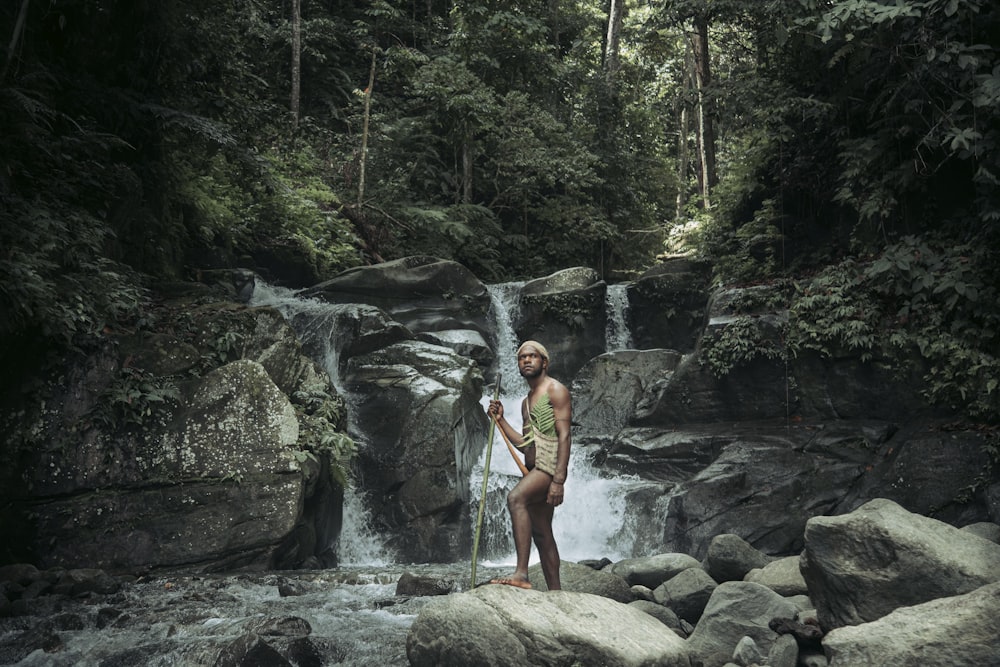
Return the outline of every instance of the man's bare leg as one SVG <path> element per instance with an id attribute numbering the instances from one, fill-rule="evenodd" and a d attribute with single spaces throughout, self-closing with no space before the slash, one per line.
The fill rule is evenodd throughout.
<path id="1" fill-rule="evenodd" d="M 555 507 L 544 501 L 530 507 L 533 531 L 532 535 L 540 557 L 540 563 L 545 579 L 547 588 L 552 591 L 561 589 L 560 572 L 560 557 L 552 529 L 552 523 Z"/>
<path id="2" fill-rule="evenodd" d="M 528 565 L 532 540 L 532 506 L 546 503 L 551 477 L 546 473 L 536 470 L 530 470 L 508 494 L 508 509 L 510 514 L 516 553 L 516 568 L 514 573 L 508 577 L 502 577 L 491 580 L 491 583 L 501 583 L 526 588 L 531 588 L 528 578 Z"/>

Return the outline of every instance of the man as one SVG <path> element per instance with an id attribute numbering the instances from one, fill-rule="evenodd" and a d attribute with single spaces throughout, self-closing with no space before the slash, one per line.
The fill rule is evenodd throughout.
<path id="1" fill-rule="evenodd" d="M 548 376 L 549 355 L 545 347 L 535 341 L 525 341 L 517 351 L 518 370 L 529 386 L 529 391 L 522 404 L 523 433 L 519 433 L 505 420 L 501 401 L 491 400 L 487 410 L 512 443 L 525 451 L 525 463 L 529 471 L 508 494 L 508 509 L 511 517 L 517 562 L 514 574 L 493 579 L 490 583 L 511 585 L 522 588 L 531 588 L 528 578 L 528 566 L 532 537 L 539 552 L 541 567 L 549 590 L 560 590 L 560 558 L 552 530 L 553 509 L 563 502 L 563 486 L 566 480 L 570 452 L 571 400 L 569 391 L 562 383 Z"/>

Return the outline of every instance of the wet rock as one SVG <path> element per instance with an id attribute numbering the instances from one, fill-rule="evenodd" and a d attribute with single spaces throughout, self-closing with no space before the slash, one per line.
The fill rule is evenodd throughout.
<path id="1" fill-rule="evenodd" d="M 525 283 L 521 289 L 520 308 L 515 315 L 514 328 L 519 340 L 534 339 L 545 345 L 550 354 L 549 372 L 552 376 L 563 380 L 567 387 L 585 363 L 604 352 L 607 314 L 605 309 L 606 283 L 598 278 L 596 271 L 585 267 L 572 267 Z"/>
<path id="2" fill-rule="evenodd" d="M 415 575 L 405 571 L 398 580 L 395 595 L 421 596 L 446 595 L 458 589 L 454 581 L 428 575 Z"/>

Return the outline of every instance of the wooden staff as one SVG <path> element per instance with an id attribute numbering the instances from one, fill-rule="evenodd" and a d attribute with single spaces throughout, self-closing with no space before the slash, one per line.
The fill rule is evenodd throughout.
<path id="1" fill-rule="evenodd" d="M 471 567 L 471 579 L 470 588 L 476 587 L 476 575 L 478 548 L 483 520 L 488 486 L 488 480 L 494 434 L 497 424 L 494 418 L 490 423 L 486 456 L 484 464 L 482 488 L 473 545 Z M 498 400 L 500 389 L 500 374 L 498 374 L 494 394 L 494 400 Z"/>
<path id="2" fill-rule="evenodd" d="M 491 415 L 507 446 L 510 453 L 522 474 L 522 476 L 528 475 L 528 470 L 526 466 L 518 455 L 516 449 L 513 445 L 503 429 L 500 425 L 495 415 Z"/>

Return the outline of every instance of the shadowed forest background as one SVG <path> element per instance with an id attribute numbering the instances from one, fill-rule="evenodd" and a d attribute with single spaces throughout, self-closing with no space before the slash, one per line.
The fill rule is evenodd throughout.
<path id="1" fill-rule="evenodd" d="M 718 284 L 777 284 L 791 315 L 783 351 L 760 346 L 752 320 L 732 329 L 709 357 L 720 371 L 763 354 L 863 352 L 874 364 L 921 364 L 930 400 L 988 428 L 998 411 L 1000 176 L 1000 8 L 985 0 L 816 1 L 683 0 L 662 2 L 318 1 L 13 0 L 0 5 L 0 315 L 0 355 L 7 403 L 26 397 L 42 368 L 118 330 L 160 327 L 153 304 L 158 291 L 212 269 L 249 268 L 280 285 L 309 286 L 351 267 L 421 253 L 461 262 L 485 282 L 521 279 L 572 266 L 592 266 L 608 281 L 626 281 L 670 253 L 686 253 L 711 261 Z M 147 385 L 144 400 L 165 400 Z"/>

